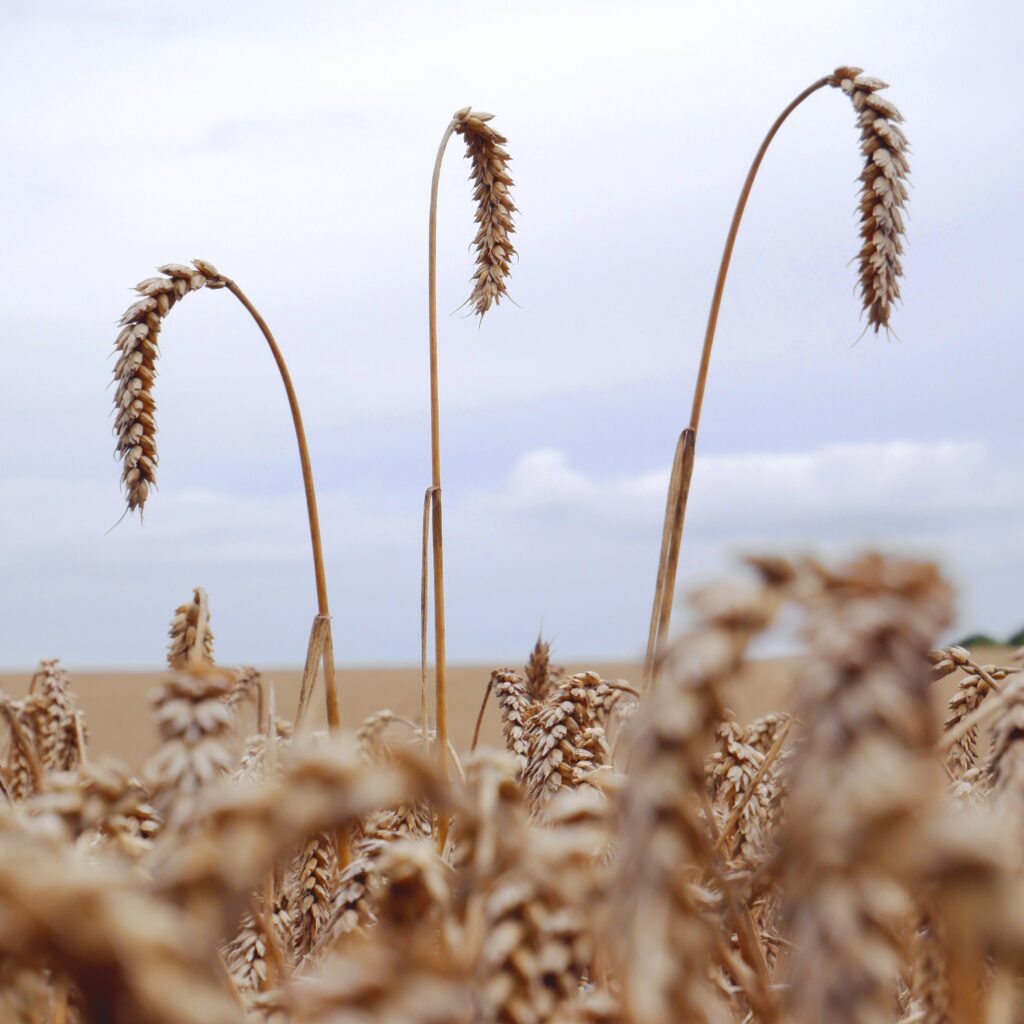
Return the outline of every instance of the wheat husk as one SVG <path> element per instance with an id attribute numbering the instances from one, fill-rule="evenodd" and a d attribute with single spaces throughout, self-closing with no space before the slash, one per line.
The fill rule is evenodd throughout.
<path id="1" fill-rule="evenodd" d="M 476 206 L 475 221 L 478 229 L 473 244 L 476 250 L 476 268 L 469 302 L 474 313 L 481 317 L 507 293 L 506 283 L 516 251 L 509 238 L 515 229 L 512 217 L 516 210 L 509 191 L 513 183 L 508 166 L 511 159 L 504 147 L 508 140 L 489 124 L 493 116 L 467 107 L 456 112 L 453 118 L 454 130 L 465 138 L 467 154 L 472 166 L 470 177 L 474 187 L 473 195 Z"/>
<path id="2" fill-rule="evenodd" d="M 859 255 L 860 292 L 868 326 L 876 332 L 889 326 L 894 306 L 900 296 L 900 280 L 903 274 L 901 259 L 905 236 L 904 212 L 908 194 L 906 180 L 909 173 L 907 138 L 899 126 L 903 119 L 897 108 L 879 93 L 888 86 L 884 82 L 866 75 L 856 68 L 839 67 L 830 78 L 829 84 L 841 89 L 850 97 L 857 115 L 864 166 L 860 176 L 861 188 L 860 210 L 862 246 Z"/>

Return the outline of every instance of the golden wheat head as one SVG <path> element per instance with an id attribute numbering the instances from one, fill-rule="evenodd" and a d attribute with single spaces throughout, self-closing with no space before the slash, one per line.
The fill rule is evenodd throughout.
<path id="1" fill-rule="evenodd" d="M 468 158 L 472 161 L 471 179 L 474 185 L 474 199 L 477 205 L 475 218 L 478 228 L 474 243 L 476 250 L 476 268 L 472 293 L 468 301 L 476 314 L 482 317 L 506 292 L 506 280 L 510 273 L 510 260 L 516 252 L 508 237 L 515 230 L 512 217 L 516 209 L 509 190 L 513 183 L 508 170 L 510 157 L 504 147 L 508 140 L 489 125 L 493 115 L 465 107 L 456 112 L 453 118 L 455 131 L 465 138 Z"/>
<path id="2" fill-rule="evenodd" d="M 135 290 L 140 296 L 126 311 L 120 321 L 122 328 L 116 340 L 116 348 L 119 354 L 114 370 L 116 453 L 122 462 L 122 481 L 129 511 L 142 511 L 150 491 L 155 485 L 157 461 L 155 407 L 153 396 L 158 350 L 158 337 L 165 317 L 180 298 L 203 287 L 220 288 L 225 283 L 213 265 L 196 259 L 191 267 L 179 264 L 169 264 L 158 268 L 162 276 L 147 278 L 136 285 Z"/>
<path id="3" fill-rule="evenodd" d="M 876 333 L 883 327 L 888 328 L 893 307 L 900 296 L 899 280 L 903 274 L 901 262 L 905 232 L 903 213 L 908 195 L 906 180 L 909 173 L 907 138 L 898 125 L 903 119 L 897 108 L 878 92 L 888 87 L 887 83 L 863 74 L 860 68 L 838 67 L 830 77 L 829 83 L 848 94 L 858 115 L 864 167 L 860 176 L 861 188 L 860 210 L 862 247 L 859 254 L 860 292 L 868 323 Z"/>

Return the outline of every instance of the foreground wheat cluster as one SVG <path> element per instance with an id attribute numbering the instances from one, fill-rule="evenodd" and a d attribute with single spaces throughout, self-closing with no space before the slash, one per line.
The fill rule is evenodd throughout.
<path id="1" fill-rule="evenodd" d="M 200 587 L 172 616 L 166 679 L 152 695 L 154 749 L 138 774 L 95 750 L 69 678 L 57 660 L 42 661 L 21 698 L 0 697 L 0 1024 L 915 1024 L 1019 1024 L 1024 1014 L 1024 651 L 1009 665 L 980 664 L 964 647 L 933 648 L 951 619 L 951 592 L 933 565 L 870 554 L 835 568 L 811 560 L 749 559 L 744 580 L 711 585 L 691 596 L 696 631 L 671 643 L 668 632 L 705 379 L 731 251 L 751 186 L 767 147 L 789 113 L 816 91 L 830 86 L 850 96 L 861 138 L 859 285 L 868 328 L 888 330 L 901 279 L 908 145 L 882 82 L 844 65 L 806 88 L 779 116 L 756 154 L 735 212 L 713 297 L 690 424 L 680 434 L 670 484 L 643 686 L 555 668 L 548 644 L 539 639 L 523 669 L 499 668 L 487 679 L 483 709 L 500 717 L 505 749 L 458 749 L 447 733 L 436 277 L 437 192 L 445 146 L 455 133 L 464 137 L 477 212 L 470 310 L 481 317 L 507 294 L 514 228 L 508 151 L 489 114 L 463 107 L 449 121 L 435 159 L 428 238 L 432 480 L 424 498 L 421 598 L 422 695 L 419 724 L 382 709 L 349 734 L 342 732 L 324 562 L 309 452 L 295 390 L 274 334 L 238 285 L 205 261 L 166 265 L 138 285 L 117 337 L 115 432 L 128 511 L 142 513 L 157 481 L 155 384 L 159 335 L 174 304 L 199 289 L 230 292 L 256 321 L 277 364 L 292 412 L 307 505 L 317 602 L 295 720 L 278 716 L 274 683 L 254 669 L 217 664 L 208 595 Z M 727 700 L 750 680 L 750 651 L 769 634 L 790 636 L 796 623 L 803 645 L 790 705 L 752 721 L 738 720 Z M 432 548 L 436 694 L 432 725 L 427 702 L 428 545 Z M 314 732 L 303 720 L 322 665 L 329 732 Z M 956 684 L 943 724 L 932 687 Z"/>
<path id="2" fill-rule="evenodd" d="M 56 662 L 42 662 L 23 700 L 3 699 L 3 803 L 0 816 L 0 1012 L 2 1021 L 137 1024 L 240 1024 L 244 1022 L 512 1022 L 876 1022 L 1018 1020 L 1016 980 L 1023 965 L 1024 679 L 1015 666 L 978 665 L 964 648 L 930 649 L 950 615 L 950 591 L 931 565 L 867 555 L 840 568 L 776 559 L 752 560 L 745 580 L 710 586 L 691 598 L 700 627 L 669 653 L 649 696 L 591 672 L 563 675 L 540 640 L 523 670 L 499 669 L 489 681 L 507 750 L 476 750 L 445 780 L 416 725 L 382 710 L 347 738 L 296 731 L 273 711 L 273 684 L 254 671 L 216 665 L 208 597 L 201 589 L 172 618 L 166 680 L 151 697 L 158 743 L 139 778 L 93 749 L 68 676 Z M 741 723 L 724 706 L 723 691 L 745 668 L 749 649 L 781 617 L 800 619 L 805 648 L 792 711 Z M 960 672 L 943 733 L 933 709 L 932 681 Z M 442 850 L 434 842 L 442 815 L 452 824 Z M 980 754 L 979 728 L 992 734 L 989 753 Z"/>

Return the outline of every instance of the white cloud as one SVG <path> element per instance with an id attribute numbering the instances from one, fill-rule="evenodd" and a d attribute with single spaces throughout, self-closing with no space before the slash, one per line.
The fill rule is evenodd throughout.
<path id="1" fill-rule="evenodd" d="M 438 137 L 451 110 L 469 101 L 493 110 L 510 139 L 519 214 L 513 296 L 480 327 L 458 315 L 442 318 L 441 376 L 452 656 L 512 655 L 532 639 L 540 615 L 576 653 L 630 653 L 642 643 L 664 498 L 664 471 L 695 366 L 714 269 L 743 170 L 778 107 L 835 61 L 854 59 L 891 81 L 915 149 L 911 236 L 898 343 L 869 336 L 855 346 L 853 179 L 859 163 L 849 104 L 832 91 L 815 96 L 786 126 L 764 162 L 737 245 L 712 366 L 684 555 L 685 580 L 716 569 L 734 545 L 884 542 L 942 553 L 965 585 L 965 622 L 1015 626 L 1021 528 L 1016 241 L 1024 231 L 1017 175 L 1023 125 L 990 100 L 1016 79 L 1021 11 L 1006 8 L 1002 33 L 966 7 L 929 15 L 876 0 L 848 9 L 814 3 L 713 5 L 526 2 L 493 11 L 468 3 L 272 4 L 161 7 L 115 0 L 0 6 L 0 90 L 13 96 L 0 137 L 0 347 L 0 434 L 5 442 L 0 490 L 0 662 L 25 663 L 47 652 L 90 663 L 158 660 L 168 613 L 197 582 L 209 586 L 225 657 L 298 661 L 313 599 L 291 429 L 271 362 L 252 326 L 231 302 L 200 295 L 175 310 L 165 330 L 158 384 L 162 484 L 143 531 L 130 522 L 103 536 L 119 512 L 109 430 L 109 349 L 128 286 L 156 263 L 204 255 L 238 278 L 273 326 L 292 366 L 314 453 L 343 659 L 416 657 L 420 503 L 428 475 L 426 355 L 426 185 Z M 442 170 L 438 303 L 444 315 L 462 302 L 471 265 L 472 208 L 457 145 Z M 984 188 L 962 188 L 962 140 L 949 123 L 970 123 L 974 149 L 1004 154 L 984 167 Z M 948 89 L 948 67 L 971 66 L 970 78 Z"/>
<path id="2" fill-rule="evenodd" d="M 6 568 L 2 608 L 5 662 L 19 665 L 57 652 L 74 664 L 156 663 L 170 611 L 197 583 L 209 589 L 222 653 L 227 660 L 270 664 L 299 662 L 314 607 L 305 509 L 298 491 L 279 496 L 198 490 L 156 495 L 144 527 L 130 519 L 105 536 L 116 504 L 110 489 L 70 482 L 21 480 L 0 484 L 0 504 L 26 511 L 0 539 L 0 556 Z M 963 588 L 961 623 L 1007 632 L 1024 622 L 1024 604 L 1018 582 L 1024 572 L 1024 485 L 978 443 L 895 443 L 835 445 L 797 452 L 697 456 L 680 576 L 686 587 L 733 566 L 737 551 L 808 550 L 838 554 L 869 545 L 938 558 Z M 513 655 L 528 642 L 542 619 L 567 654 L 625 656 L 637 653 L 644 637 L 668 473 L 585 473 L 561 450 L 543 449 L 524 453 L 495 486 L 468 491 L 455 486 L 446 496 L 445 515 L 450 655 L 457 661 Z M 355 662 L 416 660 L 418 645 L 420 494 L 411 490 L 397 499 L 388 492 L 347 494 L 324 490 L 320 500 L 340 658 Z"/>

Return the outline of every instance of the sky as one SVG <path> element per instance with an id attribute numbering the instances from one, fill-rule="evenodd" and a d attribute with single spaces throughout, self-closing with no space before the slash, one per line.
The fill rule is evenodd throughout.
<path id="1" fill-rule="evenodd" d="M 819 91 L 787 121 L 766 158 L 739 235 L 712 360 L 680 570 L 680 594 L 736 566 L 743 552 L 807 552 L 834 558 L 871 547 L 939 560 L 958 590 L 957 630 L 1007 634 L 1024 624 L 1024 486 L 1020 264 L 1024 127 L 1015 100 L 1024 12 L 1014 3 L 554 3 L 264 2 L 171 5 L 127 0 L 0 5 L 0 347 L 0 666 L 21 669 L 56 655 L 73 667 L 158 666 L 172 609 L 205 586 L 221 661 L 271 667 L 301 663 L 316 602 L 298 462 L 283 390 L 262 337 L 228 292 L 200 292 L 175 307 L 163 328 L 157 388 L 160 486 L 140 520 L 124 519 L 111 431 L 113 340 L 132 285 L 160 264 L 203 257 L 239 282 L 270 322 L 287 357 L 303 408 L 317 480 L 338 660 L 349 664 L 408 663 L 419 658 L 420 516 L 430 470 L 427 364 L 427 211 L 433 154 L 453 110 L 472 103 L 508 136 L 519 214 L 511 297 L 479 323 L 462 309 L 472 268 L 473 202 L 458 138 L 449 147 L 440 182 L 438 283 L 448 648 L 452 662 L 522 660 L 541 626 L 563 658 L 635 658 L 645 643 L 670 459 L 688 411 L 714 274 L 738 190 L 763 132 L 792 96 L 839 64 L 855 64 L 889 82 L 913 149 L 905 299 L 889 336 L 864 333 L 855 289 L 857 138 L 850 102 L 836 90 Z"/>

